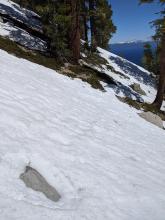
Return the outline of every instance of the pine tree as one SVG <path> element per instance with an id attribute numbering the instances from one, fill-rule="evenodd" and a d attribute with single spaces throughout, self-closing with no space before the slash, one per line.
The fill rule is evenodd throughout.
<path id="1" fill-rule="evenodd" d="M 108 43 L 109 39 L 115 31 L 115 27 L 112 21 L 112 9 L 107 0 L 14 0 L 19 2 L 22 6 L 26 5 L 26 7 L 30 8 L 37 12 L 41 17 L 44 29 L 44 32 L 49 39 L 48 44 L 48 48 L 51 55 L 56 55 L 60 57 L 72 57 L 75 62 L 78 62 L 80 55 L 80 39 L 85 40 L 88 46 L 88 39 L 91 35 L 91 50 L 92 52 L 96 51 L 97 46 L 100 46 L 106 48 Z"/>
<path id="2" fill-rule="evenodd" d="M 80 0 L 71 0 L 70 5 L 71 3 L 71 19 L 70 40 L 71 52 L 72 50 L 74 60 L 75 60 L 77 63 L 80 57 Z"/>
<path id="3" fill-rule="evenodd" d="M 96 37 L 97 46 L 107 49 L 109 41 L 113 34 L 114 33 L 116 32 L 116 28 L 113 23 L 112 19 L 112 15 L 113 13 L 111 5 L 109 4 L 107 0 L 99 0 L 97 1 L 96 21 L 96 34 L 95 39 Z"/>
<path id="4" fill-rule="evenodd" d="M 161 12 L 162 18 L 155 21 L 154 23 L 156 27 L 156 33 L 155 38 L 159 40 L 160 44 L 159 42 L 160 49 L 159 56 L 159 62 L 160 74 L 159 78 L 158 89 L 156 97 L 153 103 L 154 106 L 158 109 L 160 109 L 162 105 L 163 101 L 164 94 L 165 90 L 165 10 L 164 8 Z M 142 0 L 139 2 L 144 3 L 150 3 L 155 1 L 153 0 Z M 165 1 L 165 0 L 159 0 L 159 4 L 160 2 L 164 7 Z"/>
<path id="5" fill-rule="evenodd" d="M 49 51 L 53 56 L 55 55 L 62 58 L 69 56 L 70 52 L 70 37 L 69 39 L 70 34 L 69 30 L 71 26 L 71 2 L 66 0 L 60 1 L 46 0 L 41 2 L 39 0 L 35 5 L 35 10 L 41 17 L 44 28 L 44 32 L 49 38 L 48 47 Z"/>
<path id="6" fill-rule="evenodd" d="M 165 34 L 164 32 L 161 38 L 161 44 L 160 42 L 161 48 L 159 58 L 160 73 L 159 80 L 158 89 L 156 97 L 154 101 L 154 105 L 159 109 L 161 108 L 163 101 L 163 99 L 165 91 Z"/>
<path id="7" fill-rule="evenodd" d="M 108 44 L 109 41 L 113 34 L 114 32 L 115 34 L 116 28 L 114 24 L 113 25 L 112 16 L 113 12 L 111 6 L 107 0 L 89 0 L 89 9 L 90 21 L 91 39 L 91 45 L 94 49 L 98 46 L 105 48 L 107 48 Z"/>
<path id="8" fill-rule="evenodd" d="M 147 43 L 147 44 L 144 45 L 144 55 L 142 61 L 144 68 L 151 72 L 155 75 L 159 76 L 160 74 L 159 60 L 160 50 L 160 46 L 161 45 L 157 44 L 157 48 L 156 46 L 154 53 L 151 45 Z"/>

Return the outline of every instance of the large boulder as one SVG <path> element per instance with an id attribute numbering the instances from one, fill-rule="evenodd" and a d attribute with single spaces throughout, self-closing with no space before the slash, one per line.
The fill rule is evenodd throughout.
<path id="1" fill-rule="evenodd" d="M 163 129 L 163 122 L 161 118 L 157 115 L 151 112 L 143 112 L 139 113 L 139 116 L 146 120 L 147 121 Z"/>
<path id="2" fill-rule="evenodd" d="M 61 197 L 60 195 L 55 188 L 50 185 L 45 179 L 38 171 L 34 169 L 29 166 L 27 166 L 24 172 L 20 175 L 20 179 L 24 182 L 26 186 L 36 191 L 42 192 L 47 198 L 55 202 L 57 202 Z"/>

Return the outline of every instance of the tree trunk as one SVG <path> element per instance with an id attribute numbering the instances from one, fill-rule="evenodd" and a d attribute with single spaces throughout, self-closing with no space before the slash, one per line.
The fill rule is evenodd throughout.
<path id="1" fill-rule="evenodd" d="M 71 29 L 70 42 L 71 48 L 73 55 L 74 60 L 78 63 L 78 61 L 80 57 L 80 1 L 78 0 L 71 0 L 71 20 L 72 18 L 71 23 L 72 23 L 71 25 Z"/>
<path id="2" fill-rule="evenodd" d="M 88 31 L 87 16 L 86 2 L 87 1 L 83 0 L 82 4 L 83 12 L 83 41 L 84 39 L 87 44 L 88 42 Z"/>
<path id="3" fill-rule="evenodd" d="M 160 58 L 160 74 L 158 88 L 157 94 L 155 100 L 153 104 L 156 108 L 160 109 L 162 105 L 163 101 L 164 94 L 165 90 L 165 34 L 163 34 L 161 45 Z"/>
<path id="4" fill-rule="evenodd" d="M 92 50 L 96 50 L 96 48 L 97 46 L 95 37 L 96 35 L 95 18 L 94 14 L 95 12 L 95 0 L 89 0 L 89 4 L 90 16 L 90 21 L 91 37 L 91 46 Z"/>

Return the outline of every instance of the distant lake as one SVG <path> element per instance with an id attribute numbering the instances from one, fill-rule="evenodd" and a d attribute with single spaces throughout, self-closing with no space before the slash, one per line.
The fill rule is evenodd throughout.
<path id="1" fill-rule="evenodd" d="M 109 45 L 109 51 L 126 59 L 138 65 L 142 66 L 142 60 L 144 52 L 144 45 L 146 42 L 130 42 L 132 43 L 118 43 Z M 154 52 L 156 48 L 156 44 L 155 42 L 147 42 L 148 43 L 150 43 L 152 46 Z"/>

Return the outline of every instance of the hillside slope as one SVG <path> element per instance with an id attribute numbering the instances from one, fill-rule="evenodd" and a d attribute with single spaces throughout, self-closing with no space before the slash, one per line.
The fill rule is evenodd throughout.
<path id="1" fill-rule="evenodd" d="M 43 34 L 42 25 L 39 15 L 38 15 L 32 11 L 22 8 L 17 4 L 12 1 L 8 0 L 0 0 L 0 48 L 8 51 L 13 54 L 17 54 L 20 58 L 23 53 L 22 57 L 26 58 L 30 60 L 47 66 L 56 69 L 56 59 L 53 60 L 51 57 L 47 57 L 43 55 L 47 48 L 47 43 L 41 38 L 46 38 Z M 89 54 L 84 54 L 84 50 L 82 53 L 81 61 L 95 70 L 99 71 L 99 76 L 96 80 L 98 85 L 100 80 L 104 80 L 104 78 L 108 76 L 110 80 L 103 83 L 103 90 L 107 91 L 113 88 L 117 96 L 128 97 L 131 99 L 140 101 L 141 102 L 151 102 L 154 100 L 156 93 L 156 81 L 152 74 L 142 68 L 122 58 L 100 48 L 98 48 L 98 54 L 91 58 Z M 76 74 L 73 70 L 73 68 L 68 70 L 68 73 L 64 67 L 64 72 L 60 71 L 60 73 L 87 81 L 92 85 L 92 81 L 94 77 L 89 73 L 89 69 L 85 70 L 86 71 L 80 69 L 76 70 Z M 17 43 L 15 46 L 11 45 L 10 47 L 11 42 L 5 40 L 6 38 Z M 36 53 L 36 51 L 42 51 L 42 57 L 40 53 Z M 165 103 L 162 107 L 162 110 L 165 109 Z M 9 44 L 9 47 L 5 46 Z M 134 89 L 137 87 L 139 89 Z M 33 51 L 26 50 L 28 49 Z M 20 47 L 20 45 L 24 47 Z M 113 82 L 111 85 L 111 81 Z"/>
<path id="2" fill-rule="evenodd" d="M 165 132 L 140 118 L 135 110 L 118 101 L 113 90 L 108 88 L 107 93 L 92 89 L 87 83 L 77 80 L 72 80 L 54 71 L 22 59 L 19 59 L 0 50 L 0 64 L 1 68 L 0 77 L 0 170 L 0 219 L 5 220 L 16 220 L 20 219 L 29 220 L 88 220 L 94 219 L 99 220 L 164 220 L 165 212 L 165 138 Z M 55 187 L 61 195 L 61 200 L 56 203 L 51 202 L 42 194 L 26 187 L 19 177 L 25 168 L 29 164 L 43 175 L 51 185 Z"/>

